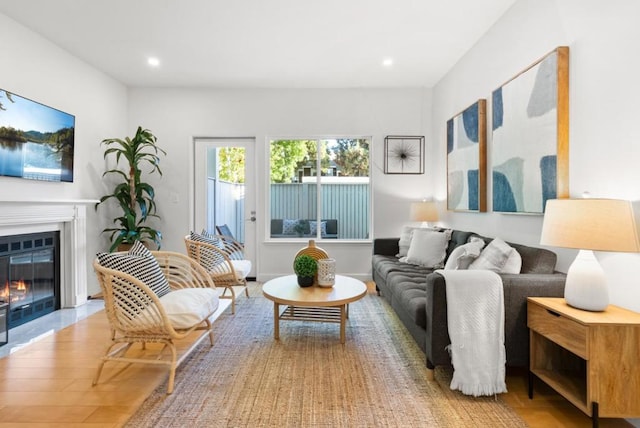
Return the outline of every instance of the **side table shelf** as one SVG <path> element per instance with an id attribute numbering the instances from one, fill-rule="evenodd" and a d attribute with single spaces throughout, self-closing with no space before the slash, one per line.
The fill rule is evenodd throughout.
<path id="1" fill-rule="evenodd" d="M 528 326 L 530 330 L 530 352 L 529 397 L 533 397 L 533 376 L 537 377 L 544 382 L 586 414 L 592 418 L 593 426 L 597 428 L 599 417 L 618 417 L 623 418 L 640 416 L 640 400 L 636 400 L 640 393 L 640 365 L 637 352 L 640 348 L 640 314 L 612 305 L 603 312 L 591 312 L 569 307 L 562 298 L 528 298 Z"/>

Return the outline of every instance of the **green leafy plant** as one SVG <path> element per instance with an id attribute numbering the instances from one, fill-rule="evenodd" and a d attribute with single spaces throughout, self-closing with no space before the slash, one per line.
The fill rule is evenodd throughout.
<path id="1" fill-rule="evenodd" d="M 143 172 L 141 167 L 146 164 L 149 168 L 148 174 L 158 173 L 162 177 L 162 172 L 159 166 L 160 154 L 166 155 L 166 152 L 156 145 L 157 138 L 150 131 L 139 126 L 134 137 L 122 139 L 113 138 L 103 140 L 101 144 L 106 147 L 104 158 L 115 156 L 116 168 L 104 172 L 103 176 L 113 175 L 122 180 L 115 187 L 112 193 L 102 197 L 95 207 L 110 199 L 115 199 L 122 211 L 120 216 L 116 217 L 113 221 L 118 227 L 104 229 L 102 233 L 110 233 L 111 246 L 109 251 L 113 251 L 123 244 L 132 244 L 136 241 L 153 242 L 160 249 L 162 236 L 161 232 L 145 224 L 150 217 L 160 218 L 156 213 L 155 193 L 154 189 L 149 183 L 142 181 Z M 127 163 L 125 171 L 118 168 L 121 158 Z"/>
<path id="2" fill-rule="evenodd" d="M 308 255 L 304 255 L 297 256 L 294 261 L 294 271 L 298 277 L 312 277 L 316 274 L 317 270 L 317 263 L 315 259 Z"/>
<path id="3" fill-rule="evenodd" d="M 304 234 L 308 229 L 308 221 L 304 220 L 299 220 L 297 224 L 293 227 L 294 231 L 299 235 L 297 236 L 303 236 Z"/>

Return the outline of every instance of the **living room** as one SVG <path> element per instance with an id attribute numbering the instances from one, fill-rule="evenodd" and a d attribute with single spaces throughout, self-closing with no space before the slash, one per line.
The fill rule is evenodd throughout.
<path id="1" fill-rule="evenodd" d="M 190 146 L 194 136 L 250 136 L 260 143 L 273 136 L 331 135 L 370 135 L 372 139 L 372 229 L 375 237 L 395 237 L 409 220 L 410 203 L 426 197 L 441 201 L 440 224 L 539 247 L 543 216 L 507 215 L 493 212 L 469 213 L 446 211 L 446 121 L 479 98 L 490 98 L 492 91 L 559 45 L 570 47 L 570 197 L 580 197 L 584 191 L 596 197 L 640 200 L 639 151 L 635 144 L 640 135 L 633 119 L 640 90 L 640 62 L 634 54 L 640 33 L 636 20 L 640 13 L 640 5 L 632 0 L 615 0 L 610 2 L 570 0 L 518 0 L 505 6 L 505 12 L 433 86 L 370 88 L 355 79 L 351 88 L 167 87 L 127 86 L 28 28 L 28 23 L 11 18 L 12 1 L 0 1 L 0 44 L 3 54 L 0 87 L 76 115 L 75 179 L 73 183 L 51 183 L 3 178 L 1 200 L 95 200 L 107 190 L 101 178 L 105 165 L 99 143 L 105 138 L 130 135 L 139 124 L 154 131 L 159 143 L 169 154 L 163 161 L 163 179 L 157 188 L 164 249 L 183 251 L 183 236 L 192 227 Z M 610 297 L 612 303 L 640 312 L 640 289 L 636 283 L 640 268 L 636 254 L 599 253 L 598 257 L 610 281 Z M 382 170 L 385 135 L 425 135 L 426 153 L 425 175 L 385 175 Z M 257 224 L 258 281 L 290 272 L 292 255 L 299 249 L 300 243 L 268 243 L 263 240 L 268 227 L 265 195 L 259 191 L 256 202 Z M 345 274 L 363 279 L 371 278 L 371 243 L 329 242 L 323 245 L 339 262 L 338 269 Z M 107 238 L 99 233 L 110 222 L 105 215 L 89 206 L 86 213 L 86 237 L 87 295 L 100 291 L 89 265 L 95 254 L 108 248 Z M 577 252 L 552 248 L 559 256 L 557 268 L 565 273 Z M 265 146 L 256 145 L 257 177 L 266 176 Z M 415 52 L 416 56 L 429 56 L 429 52 Z"/>

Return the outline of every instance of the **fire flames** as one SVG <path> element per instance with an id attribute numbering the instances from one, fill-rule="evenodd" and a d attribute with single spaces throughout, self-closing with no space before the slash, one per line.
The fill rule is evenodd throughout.
<path id="1" fill-rule="evenodd" d="M 5 282 L 5 286 L 0 290 L 0 301 L 6 301 L 15 302 L 23 299 L 27 293 L 28 289 L 27 283 L 23 280 L 18 280 L 16 281 L 11 281 L 11 283 L 8 281 Z"/>

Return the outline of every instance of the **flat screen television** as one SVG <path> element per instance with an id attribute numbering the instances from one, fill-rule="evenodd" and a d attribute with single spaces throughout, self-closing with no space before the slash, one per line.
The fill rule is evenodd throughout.
<path id="1" fill-rule="evenodd" d="M 30 179 L 52 181 L 73 182 L 74 135 L 75 123 L 75 116 L 17 95 L 6 90 L 0 89 L 0 175 Z"/>

